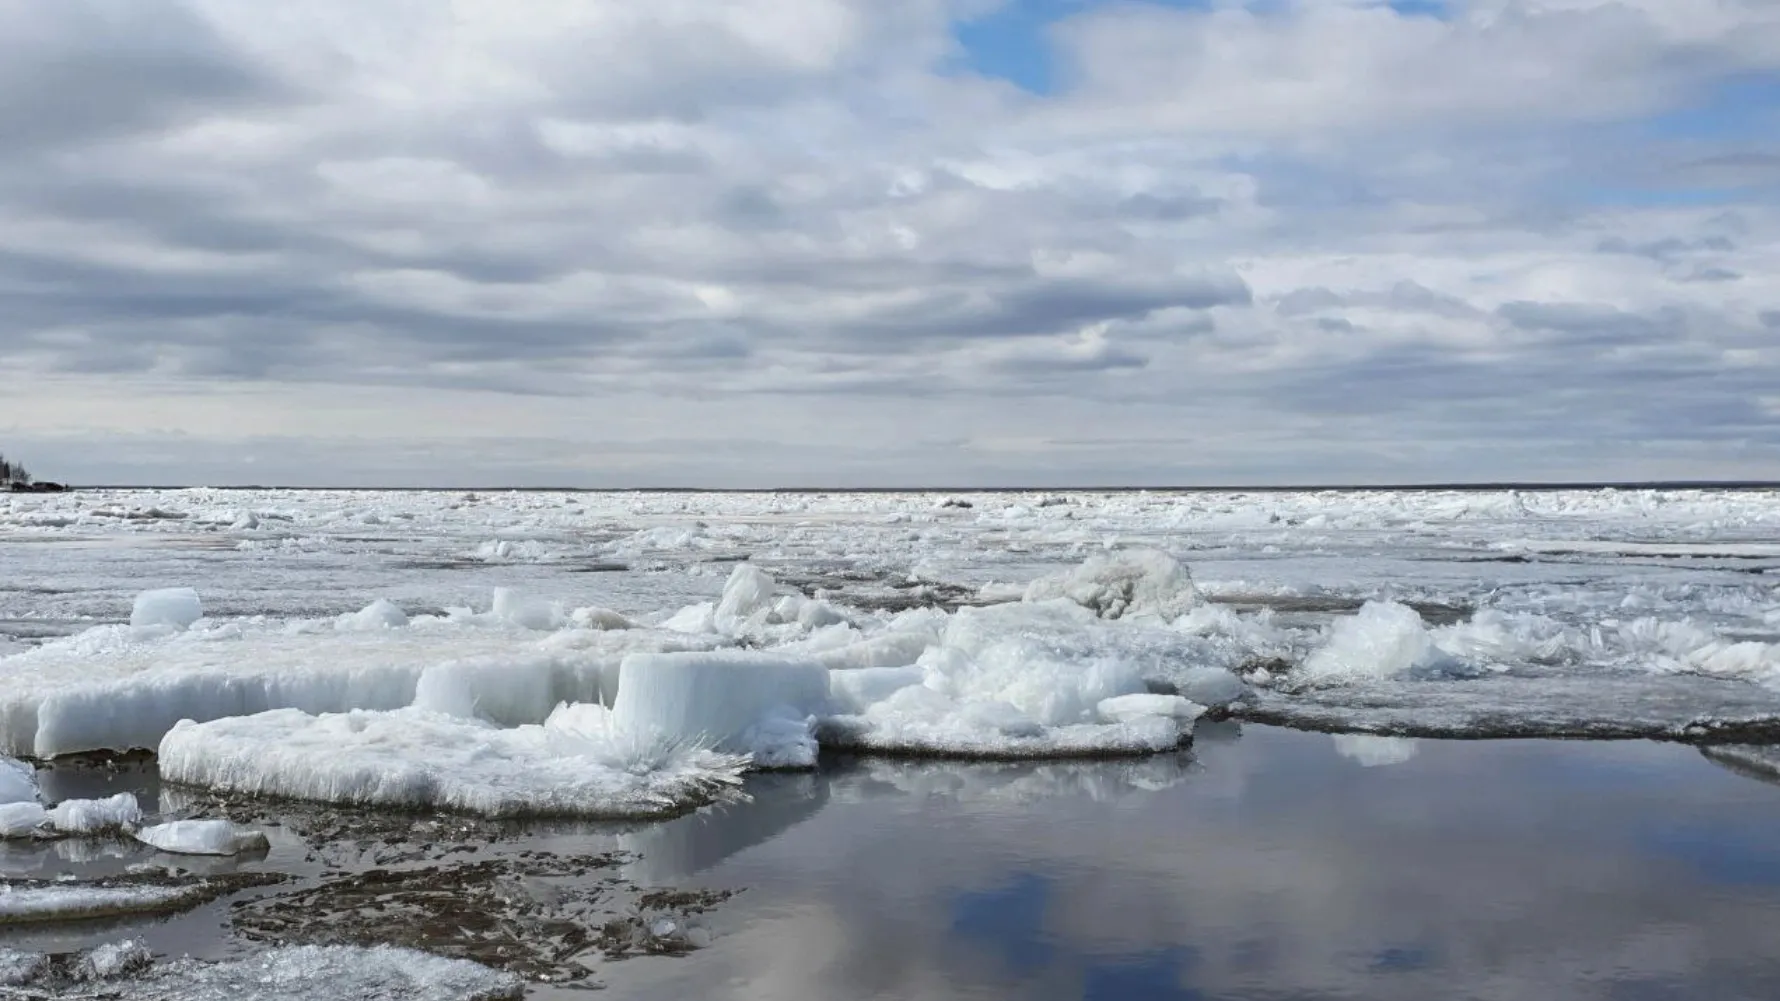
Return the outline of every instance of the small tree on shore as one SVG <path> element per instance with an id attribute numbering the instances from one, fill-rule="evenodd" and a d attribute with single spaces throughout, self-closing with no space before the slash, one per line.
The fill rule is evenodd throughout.
<path id="1" fill-rule="evenodd" d="M 5 459 L 4 455 L 0 455 L 0 484 L 10 483 L 30 484 L 32 477 L 22 464 L 11 462 Z"/>

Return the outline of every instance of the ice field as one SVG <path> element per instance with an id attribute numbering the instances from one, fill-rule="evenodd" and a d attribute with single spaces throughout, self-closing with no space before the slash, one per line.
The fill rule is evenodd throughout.
<path id="1" fill-rule="evenodd" d="M 173 779 L 235 790 L 366 803 L 432 805 L 497 814 L 649 815 L 720 796 L 739 768 L 808 768 L 822 748 L 964 758 L 1084 757 L 1152 753 L 1185 743 L 1202 712 L 1354 733 L 1443 736 L 1633 736 L 1758 742 L 1780 734 L 1780 497 L 1768 491 L 1614 491 L 949 494 L 484 493 L 176 490 L 0 496 L 0 751 L 39 758 L 96 750 L 159 750 Z M 552 777 L 527 790 L 511 776 L 544 777 L 570 761 L 580 793 Z M 335 747 L 324 774 L 304 747 Z"/>
<path id="2" fill-rule="evenodd" d="M 1160 790 L 1198 800 L 1244 778 L 1232 749 L 1245 721 L 1329 732 L 1262 741 L 1293 755 L 1307 738 L 1346 766 L 1385 776 L 1419 763 L 1427 738 L 1597 737 L 1695 742 L 1717 767 L 1771 777 L 1780 741 L 1780 494 L 1752 491 L 821 494 L 367 492 L 176 490 L 0 496 L 0 852 L 26 868 L 0 879 L 0 929 L 29 937 L 0 958 L 0 986 L 142 997 L 297 996 L 310 973 L 390 999 L 517 997 L 513 974 L 387 948 L 218 947 L 181 961 L 177 936 L 131 945 L 131 928 L 213 926 L 204 909 L 291 874 L 339 833 L 293 839 L 286 810 L 342 808 L 391 819 L 395 854 L 416 822 L 536 823 L 506 861 L 414 861 L 409 874 L 446 880 L 411 897 L 456 909 L 501 906 L 516 891 L 585 923 L 595 912 L 539 861 L 551 824 L 617 824 L 604 837 L 642 886 L 670 886 L 828 812 L 889 810 L 921 828 L 926 808 L 1036 824 L 1059 802 L 1082 824 Z M 391 941 L 343 889 L 312 873 L 236 931 L 314 910 L 305 894 L 346 893 L 334 914 L 369 922 L 360 946 Z M 690 947 L 683 915 L 643 920 L 638 942 Z M 137 778 L 109 786 L 105 752 L 153 752 Z M 547 941 L 560 924 L 513 926 L 514 941 Z M 425 837 L 436 853 L 462 850 L 479 835 Z M 349 837 L 337 872 L 358 872 Z M 118 931 L 62 936 L 70 924 Z"/>

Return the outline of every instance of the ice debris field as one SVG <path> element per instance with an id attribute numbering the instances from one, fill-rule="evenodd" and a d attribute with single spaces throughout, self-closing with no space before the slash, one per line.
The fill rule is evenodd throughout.
<path id="1" fill-rule="evenodd" d="M 179 490 L 0 496 L 0 754 L 41 760 L 80 752 L 154 750 L 164 781 L 240 794 L 505 816 L 656 817 L 725 797 L 748 770 L 812 768 L 824 750 L 990 760 L 1120 757 L 1168 751 L 1190 742 L 1196 719 L 1228 717 L 1376 735 L 1645 737 L 1760 743 L 1780 737 L 1780 496 L 1764 490 L 969 494 L 704 494 L 373 492 Z M 144 822 L 124 803 L 40 804 L 27 768 L 0 761 L 0 834 L 42 838 L 107 824 L 168 851 L 241 851 L 251 832 Z"/>

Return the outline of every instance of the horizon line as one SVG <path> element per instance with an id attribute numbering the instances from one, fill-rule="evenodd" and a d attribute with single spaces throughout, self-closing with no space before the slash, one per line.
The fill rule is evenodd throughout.
<path id="1" fill-rule="evenodd" d="M 1379 484 L 1345 483 L 1270 485 L 1240 484 L 1198 485 L 1168 484 L 1139 485 L 999 486 L 932 485 L 928 486 L 772 486 L 756 487 L 634 486 L 612 487 L 495 485 L 371 486 L 264 484 L 66 484 L 68 491 L 93 490 L 188 490 L 192 489 L 369 492 L 608 493 L 699 493 L 722 494 L 765 493 L 815 494 L 963 493 L 986 494 L 1043 493 L 1254 493 L 1383 491 L 1387 492 L 1482 491 L 1513 490 L 1547 492 L 1585 490 L 1780 490 L 1780 480 L 1719 480 L 1691 479 L 1632 481 L 1503 481 L 1392 483 Z"/>

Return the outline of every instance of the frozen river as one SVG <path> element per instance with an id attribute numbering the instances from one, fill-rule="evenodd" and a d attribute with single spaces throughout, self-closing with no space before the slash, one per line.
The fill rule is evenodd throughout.
<path id="1" fill-rule="evenodd" d="M 141 880 L 158 853 L 124 836 L 152 821 L 226 817 L 270 832 L 270 849 L 123 888 L 143 899 L 200 878 L 271 872 L 294 880 L 277 889 L 218 884 L 201 909 L 102 927 L 35 927 L 26 951 L 61 952 L 136 934 L 154 953 L 221 960 L 276 943 L 315 941 L 278 901 L 359 914 L 329 882 L 393 864 L 446 872 L 474 861 L 476 879 L 400 892 L 468 900 L 529 886 L 568 921 L 515 935 L 560 943 L 521 974 L 568 962 L 595 913 L 641 915 L 633 951 L 690 951 L 688 958 L 595 963 L 595 981 L 640 996 L 1420 997 L 1456 982 L 1475 997 L 1768 996 L 1774 875 L 1767 743 L 1780 740 L 1780 495 L 1765 490 L 956 494 L 483 493 L 175 490 L 0 496 L 0 753 L 57 764 L 36 776 L 41 806 L 129 791 L 143 815 L 98 841 L 67 837 L 53 817 L 4 846 L 9 877 Z M 427 968 L 390 996 L 473 997 L 477 982 Z M 647 898 L 650 887 L 745 892 L 730 900 Z M 485 947 L 395 938 L 396 943 L 489 961 Z M 465 818 L 412 838 L 415 808 Z M 1606 743 L 1550 742 L 1551 737 L 1647 738 Z M 320 970 L 355 957 L 300 955 Z M 365 921 L 351 944 L 385 940 Z M 613 953 L 610 935 L 574 960 Z"/>

